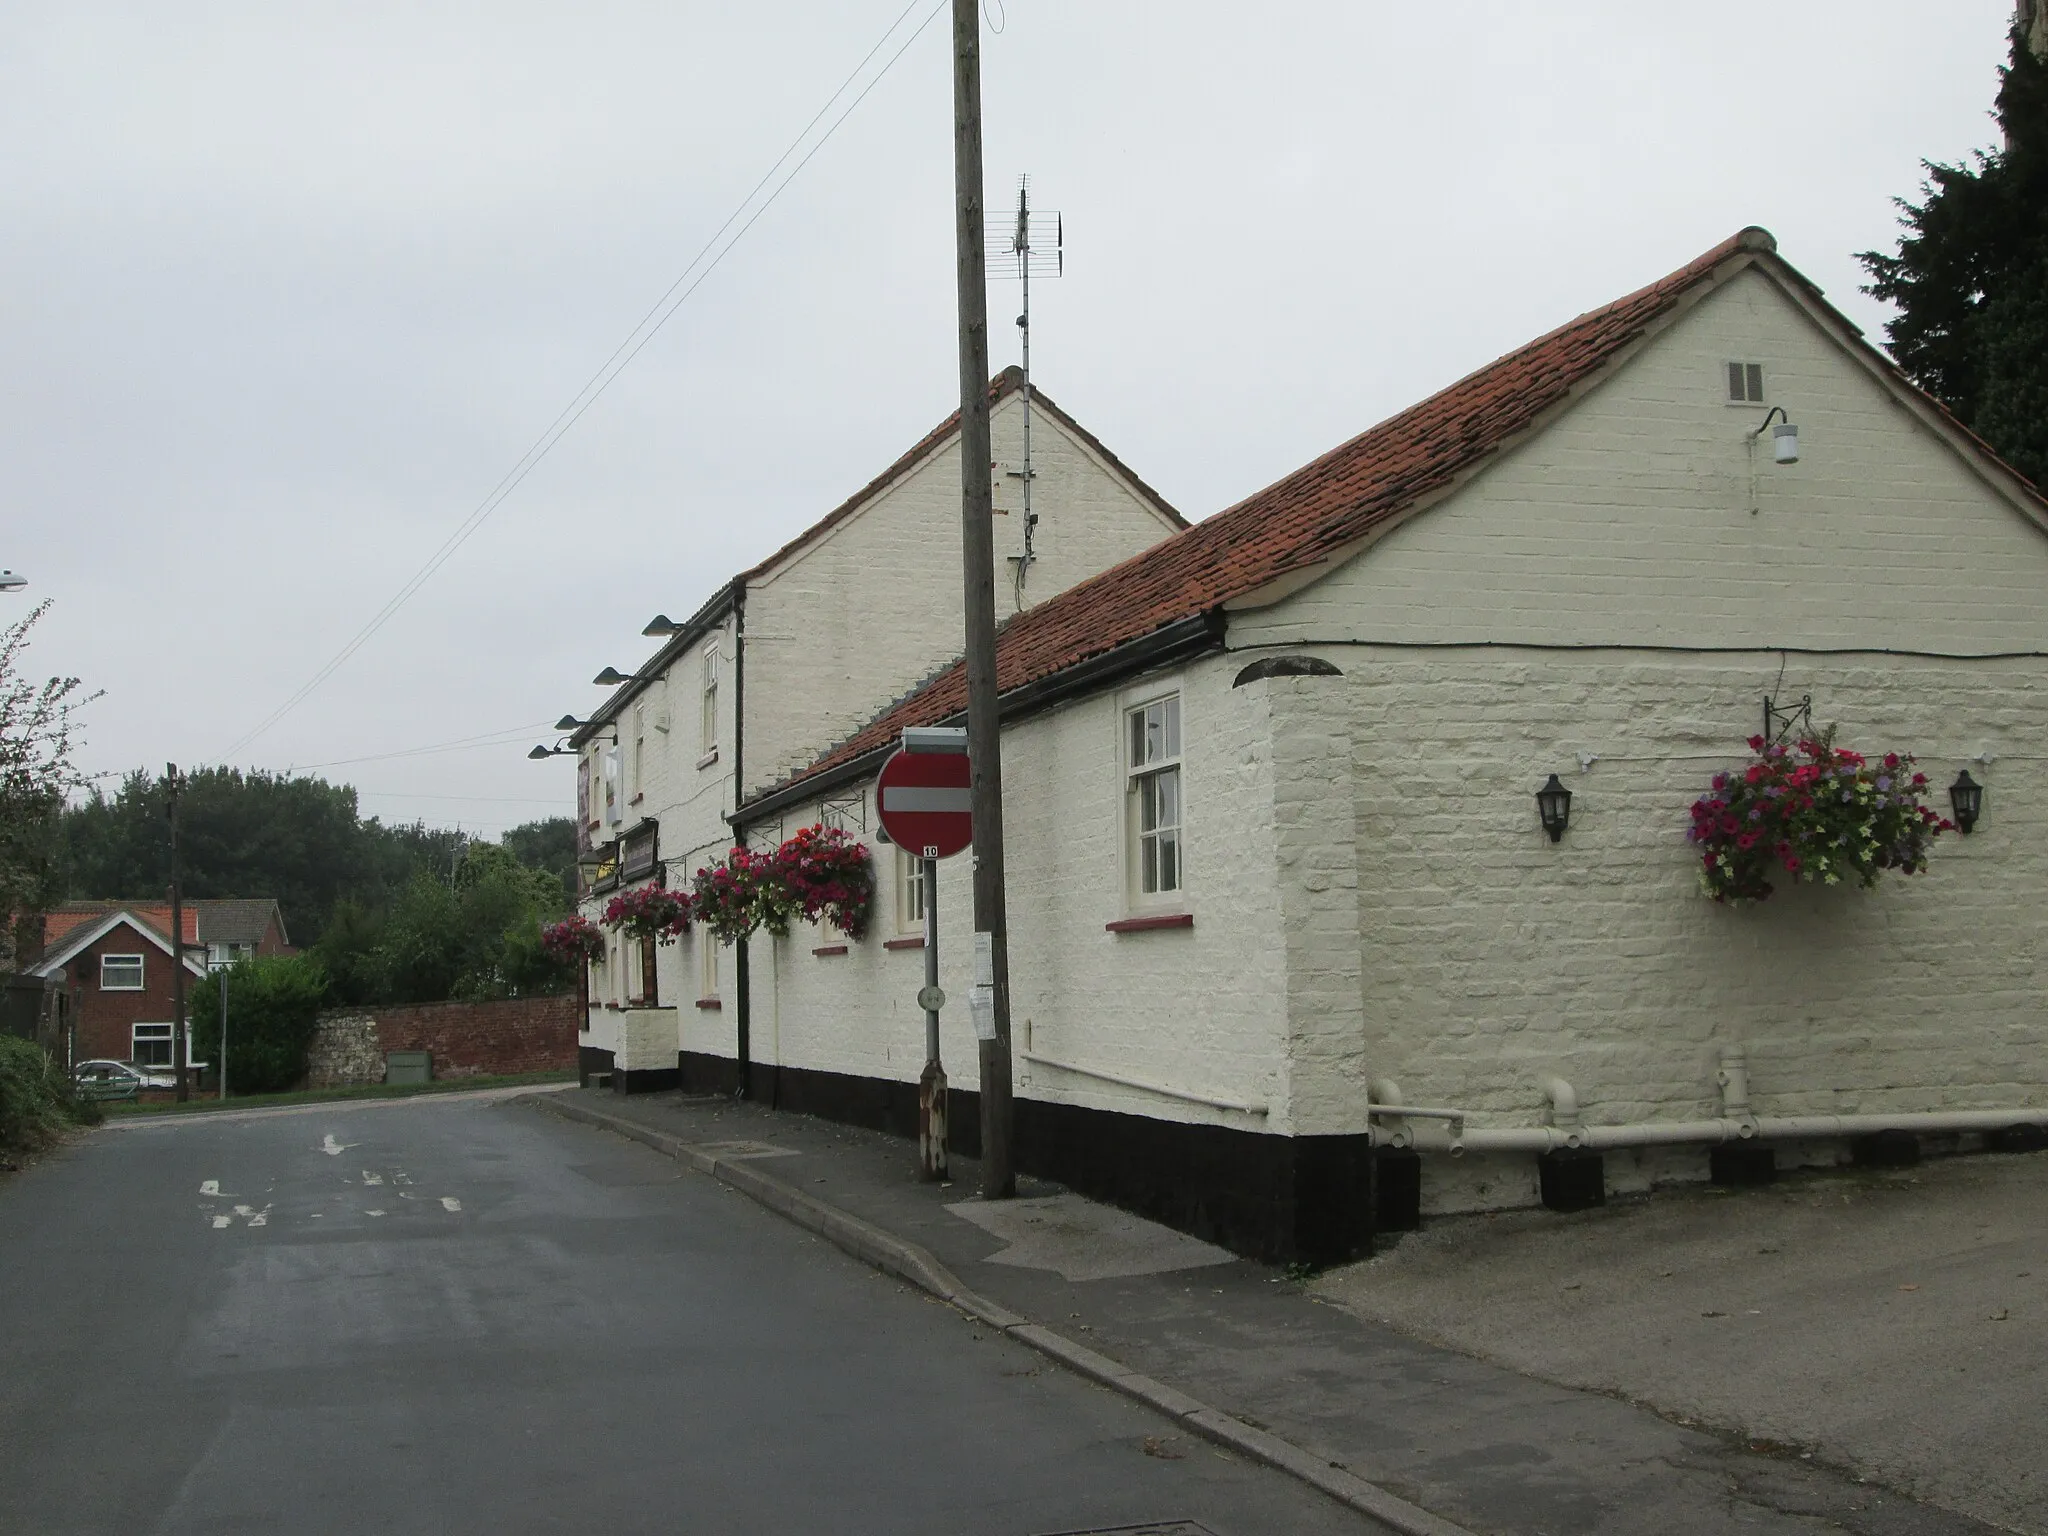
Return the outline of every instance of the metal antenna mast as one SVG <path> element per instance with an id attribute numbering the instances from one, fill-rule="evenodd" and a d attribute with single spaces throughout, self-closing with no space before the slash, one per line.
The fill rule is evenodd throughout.
<path id="1" fill-rule="evenodd" d="M 1063 274 L 1063 219 L 1058 212 L 1033 213 L 1029 201 L 1029 174 L 1020 176 L 1015 220 L 1000 236 L 991 230 L 991 254 L 1008 263 L 1022 285 L 1022 309 L 1016 321 L 1021 335 L 1023 384 L 1022 395 L 1023 448 L 1022 463 L 1023 546 L 1021 554 L 1008 557 L 1013 567 L 1013 590 L 1017 608 L 1021 610 L 1028 569 L 1035 561 L 1035 530 L 1040 517 L 1033 508 L 1032 421 L 1032 389 L 1030 381 L 1030 278 L 1034 271 L 1053 278 Z"/>

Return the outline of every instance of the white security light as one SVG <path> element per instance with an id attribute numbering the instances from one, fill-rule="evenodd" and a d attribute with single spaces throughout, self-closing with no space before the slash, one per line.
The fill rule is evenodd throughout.
<path id="1" fill-rule="evenodd" d="M 1800 457 L 1797 426 L 1791 423 L 1788 414 L 1782 406 L 1773 406 L 1767 412 L 1763 422 L 1749 436 L 1752 445 L 1767 427 L 1772 430 L 1774 461 L 1779 464 L 1796 464 Z"/>

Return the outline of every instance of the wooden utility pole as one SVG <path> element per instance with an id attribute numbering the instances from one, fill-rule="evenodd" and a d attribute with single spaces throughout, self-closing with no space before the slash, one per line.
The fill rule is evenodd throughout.
<path id="1" fill-rule="evenodd" d="M 974 868 L 975 976 L 982 1140 L 981 1193 L 986 1198 L 1008 1198 L 1016 1193 L 1011 1141 L 1012 1099 L 1001 764 L 996 660 L 989 389 L 979 52 L 980 0 L 953 0 L 957 291 L 958 296 L 965 634 Z"/>
<path id="2" fill-rule="evenodd" d="M 165 778 L 170 837 L 170 916 L 172 952 L 173 1044 L 177 1102 L 184 1103 L 190 1098 L 188 1031 L 186 1016 L 183 927 L 178 842 L 178 802 L 182 783 L 176 763 L 167 763 Z"/>

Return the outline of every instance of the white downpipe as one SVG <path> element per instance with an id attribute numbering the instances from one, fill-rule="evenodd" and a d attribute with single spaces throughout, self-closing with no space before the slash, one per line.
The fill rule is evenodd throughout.
<path id="1" fill-rule="evenodd" d="M 1025 1050 L 1017 1053 L 1024 1060 L 1078 1075 L 1186 1102 L 1263 1117 L 1270 1112 L 1265 1102 L 1235 1100 L 1198 1093 L 1077 1064 Z"/>
<path id="2" fill-rule="evenodd" d="M 1542 1153 L 1556 1150 L 1723 1144 L 1736 1141 L 1841 1138 L 1891 1130 L 1936 1134 L 1993 1131 L 2023 1124 L 2048 1126 L 2048 1107 L 1941 1111 L 1757 1117 L 1750 1112 L 1745 1056 L 1740 1046 L 1725 1048 L 1716 1078 L 1724 1115 L 1712 1119 L 1584 1126 L 1573 1088 L 1559 1077 L 1541 1082 L 1553 1122 L 1550 1126 L 1522 1128 L 1468 1128 L 1469 1112 L 1457 1109 L 1412 1107 L 1401 1103 L 1399 1085 L 1389 1078 L 1375 1079 L 1370 1086 L 1369 1117 L 1382 1123 L 1371 1128 L 1373 1145 L 1448 1151 L 1454 1158 L 1468 1153 Z M 1419 1134 L 1409 1120 L 1442 1121 L 1442 1130 Z"/>

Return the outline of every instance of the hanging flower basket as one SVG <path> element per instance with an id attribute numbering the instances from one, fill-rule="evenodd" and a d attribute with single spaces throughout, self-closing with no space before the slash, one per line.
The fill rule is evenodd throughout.
<path id="1" fill-rule="evenodd" d="M 801 830 L 782 844 L 773 857 L 773 865 L 806 921 L 824 922 L 856 941 L 865 935 L 874 897 L 875 881 L 870 855 L 865 845 L 853 840 L 843 829 L 816 825 Z"/>
<path id="2" fill-rule="evenodd" d="M 1764 901 L 1775 891 L 1770 876 L 1778 869 L 1798 880 L 1832 886 L 1851 881 L 1873 888 L 1886 869 L 1907 875 L 1925 871 L 1929 844 L 1955 825 L 1925 805 L 1927 778 L 1914 770 L 1912 757 L 1890 752 L 1875 761 L 1832 744 L 1832 730 L 1791 747 L 1758 736 L 1748 739 L 1754 759 L 1743 771 L 1714 775 L 1711 792 L 1693 804 L 1687 839 L 1700 849 L 1702 890 L 1717 902 Z"/>
<path id="3" fill-rule="evenodd" d="M 603 925 L 638 939 L 672 944 L 680 935 L 688 932 L 692 921 L 692 902 L 688 894 L 650 885 L 619 893 L 607 904 L 601 919 Z"/>
<path id="4" fill-rule="evenodd" d="M 776 864 L 776 855 L 756 853 L 743 847 L 734 847 L 723 864 L 698 869 L 690 896 L 695 916 L 724 943 L 733 945 L 761 928 L 778 937 L 786 936 L 801 907 Z"/>
<path id="5" fill-rule="evenodd" d="M 550 957 L 564 964 L 578 964 L 602 959 L 606 951 L 606 940 L 596 925 L 580 915 L 572 915 L 560 921 L 542 926 L 540 933 L 541 947 Z"/>

